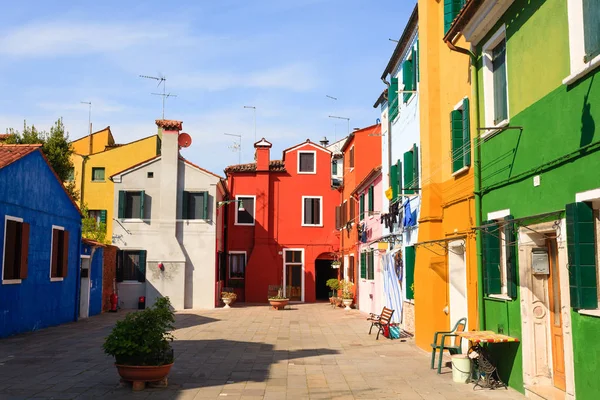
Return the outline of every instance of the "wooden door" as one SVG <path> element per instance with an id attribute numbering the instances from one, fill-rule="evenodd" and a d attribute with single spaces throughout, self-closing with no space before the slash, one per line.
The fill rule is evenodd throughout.
<path id="1" fill-rule="evenodd" d="M 556 238 L 547 239 L 548 252 L 550 267 L 549 281 L 548 282 L 550 329 L 552 346 L 552 374 L 554 386 L 562 390 L 566 390 L 565 375 L 564 344 L 561 310 L 559 270 L 558 260 L 557 243 Z"/>

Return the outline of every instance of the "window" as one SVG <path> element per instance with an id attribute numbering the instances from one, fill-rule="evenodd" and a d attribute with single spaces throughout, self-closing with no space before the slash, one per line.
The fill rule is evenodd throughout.
<path id="1" fill-rule="evenodd" d="M 117 254 L 117 269 L 116 276 L 118 282 L 130 281 L 141 282 L 145 282 L 146 266 L 146 260 L 147 252 L 144 250 L 119 250 Z"/>
<path id="2" fill-rule="evenodd" d="M 600 65 L 600 3 L 596 0 L 570 0 L 567 2 L 568 12 L 570 55 L 570 75 L 562 81 L 566 84 L 572 84 Z"/>
<path id="3" fill-rule="evenodd" d="M 349 168 L 354 168 L 354 146 L 352 146 L 349 152 Z"/>
<path id="4" fill-rule="evenodd" d="M 342 223 L 344 227 L 348 222 L 348 209 L 347 200 L 345 200 L 342 204 L 342 211 L 341 209 L 342 215 Z"/>
<path id="5" fill-rule="evenodd" d="M 28 264 L 29 233 L 30 227 L 28 223 L 24 223 L 21 218 L 6 216 L 5 219 L 3 248 L 2 275 L 3 283 L 20 283 L 22 279 L 27 278 Z"/>
<path id="6" fill-rule="evenodd" d="M 444 0 L 444 34 L 446 34 L 450 28 L 454 20 L 464 5 L 467 0 Z"/>
<path id="7" fill-rule="evenodd" d="M 244 279 L 245 275 L 246 257 L 246 253 L 229 253 L 229 279 Z"/>
<path id="8" fill-rule="evenodd" d="M 399 91 L 398 82 L 398 78 L 391 78 L 391 82 L 388 91 L 388 100 L 389 116 L 391 121 L 394 121 L 397 116 L 399 112 L 398 95 L 398 89 Z"/>
<path id="9" fill-rule="evenodd" d="M 70 167 L 72 168 L 69 168 L 67 180 L 69 182 L 73 182 L 75 178 L 75 174 L 74 167 Z"/>
<path id="10" fill-rule="evenodd" d="M 359 220 L 363 220 L 365 216 L 365 195 L 363 192 L 360 196 L 359 201 Z"/>
<path id="11" fill-rule="evenodd" d="M 298 151 L 298 173 L 305 174 L 312 174 L 316 173 L 316 152 L 314 151 L 306 152 L 308 151 Z"/>
<path id="12" fill-rule="evenodd" d="M 342 229 L 342 206 L 340 205 L 341 206 L 336 206 L 336 211 L 335 209 L 336 215 L 336 229 L 338 230 Z"/>
<path id="13" fill-rule="evenodd" d="M 367 252 L 361 252 L 361 279 L 374 280 L 374 251 L 369 251 Z"/>
<path id="14" fill-rule="evenodd" d="M 144 219 L 144 207 L 145 191 L 119 191 L 118 218 L 121 219 Z"/>
<path id="15" fill-rule="evenodd" d="M 88 217 L 93 219 L 96 220 L 96 224 L 99 226 L 101 223 L 106 224 L 107 212 L 106 210 L 88 210 Z"/>
<path id="16" fill-rule="evenodd" d="M 103 167 L 95 167 L 93 168 L 92 169 L 92 181 L 104 181 L 105 179 L 105 168 Z"/>
<path id="17" fill-rule="evenodd" d="M 303 250 L 299 249 L 284 249 L 284 266 L 283 270 L 284 280 L 284 295 L 288 297 L 292 301 L 304 301 L 303 284 L 303 272 L 304 268 L 303 261 Z"/>
<path id="18" fill-rule="evenodd" d="M 255 213 L 255 196 L 246 196 L 242 195 L 240 196 L 236 196 L 236 203 L 234 203 L 236 206 L 236 214 L 235 225 L 255 225 L 255 218 L 254 220 Z"/>
<path id="19" fill-rule="evenodd" d="M 51 261 L 50 278 L 56 280 L 61 280 L 67 276 L 68 268 L 69 232 L 65 231 L 63 227 L 52 226 L 51 253 Z"/>
<path id="20" fill-rule="evenodd" d="M 338 165 L 337 160 L 333 160 L 332 163 L 332 175 L 334 175 L 334 176 L 338 174 Z"/>
<path id="21" fill-rule="evenodd" d="M 370 186 L 368 190 L 368 207 L 369 215 L 373 215 L 374 209 L 374 186 Z"/>
<path id="22" fill-rule="evenodd" d="M 491 127 L 502 126 L 508 123 L 509 118 L 508 101 L 508 93 L 506 61 L 506 37 L 504 25 L 483 47 L 484 61 L 484 90 L 485 112 L 485 123 L 487 127 Z"/>
<path id="23" fill-rule="evenodd" d="M 516 251 L 517 239 L 514 222 L 511 221 L 514 219 L 511 215 L 507 215 L 503 218 L 484 221 L 482 233 L 483 247 L 484 293 L 489 296 L 499 295 L 501 297 L 505 297 L 516 298 Z"/>
<path id="24" fill-rule="evenodd" d="M 414 189 L 417 189 L 419 186 L 419 179 L 418 152 L 418 148 L 416 144 L 414 144 L 412 149 L 404 153 L 404 172 L 403 176 L 404 180 L 404 194 L 407 195 L 415 193 Z"/>
<path id="25" fill-rule="evenodd" d="M 354 256 L 352 255 L 349 256 L 348 276 L 348 280 L 353 283 L 355 282 L 355 269 Z"/>
<path id="26" fill-rule="evenodd" d="M 154 173 L 152 172 L 147 172 L 147 178 L 152 178 L 154 177 Z"/>
<path id="27" fill-rule="evenodd" d="M 322 197 L 316 197 L 302 196 L 303 208 L 303 215 L 302 226 L 322 226 Z"/>
<path id="28" fill-rule="evenodd" d="M 406 299 L 414 299 L 414 277 L 415 261 L 416 255 L 414 246 L 405 246 L 405 273 Z"/>
<path id="29" fill-rule="evenodd" d="M 455 173 L 462 170 L 466 167 L 470 166 L 471 149 L 470 138 L 469 107 L 469 102 L 468 98 L 465 98 L 456 109 L 450 113 L 451 146 L 452 150 L 452 172 Z"/>
<path id="30" fill-rule="evenodd" d="M 209 195 L 207 191 L 199 192 L 193 192 L 183 191 L 182 208 L 182 213 L 183 219 L 190 220 L 201 219 L 208 220 L 209 218 L 208 207 L 209 209 Z"/>

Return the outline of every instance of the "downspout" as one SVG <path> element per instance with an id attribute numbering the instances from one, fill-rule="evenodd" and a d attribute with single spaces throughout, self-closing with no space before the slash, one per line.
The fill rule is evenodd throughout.
<path id="1" fill-rule="evenodd" d="M 81 271 L 81 262 L 82 240 L 82 229 L 81 225 L 82 223 L 80 218 L 77 234 L 78 242 L 77 250 L 76 267 L 75 296 L 74 321 L 79 321 L 79 305 L 80 301 Z"/>
<path id="2" fill-rule="evenodd" d="M 85 173 L 86 163 L 89 158 L 89 156 L 85 155 L 83 156 L 82 157 L 82 168 L 81 175 L 80 196 L 80 207 L 84 207 L 84 191 L 85 177 Z"/>
<path id="3" fill-rule="evenodd" d="M 388 102 L 387 128 L 388 136 L 388 182 L 390 182 L 389 177 L 390 177 L 390 173 L 392 162 L 392 141 L 391 128 L 392 126 L 390 113 L 391 109 L 391 105 L 389 103 L 389 96 L 390 84 L 383 76 L 381 79 L 383 83 L 387 86 L 388 94 L 387 98 Z"/>
<path id="4" fill-rule="evenodd" d="M 476 226 L 481 226 L 482 222 L 482 205 L 481 182 L 481 165 L 480 140 L 480 133 L 479 129 L 480 123 L 478 77 L 476 65 L 477 59 L 474 53 L 468 49 L 455 46 L 451 41 L 447 40 L 446 43 L 451 50 L 470 56 L 471 80 L 473 84 L 472 96 L 473 98 L 475 117 L 475 138 L 474 142 L 475 146 L 474 153 L 474 189 Z M 478 228 L 475 233 L 476 242 L 477 264 L 478 317 L 480 330 L 485 330 L 485 309 L 483 280 L 483 267 L 482 258 L 483 254 L 482 233 Z"/>

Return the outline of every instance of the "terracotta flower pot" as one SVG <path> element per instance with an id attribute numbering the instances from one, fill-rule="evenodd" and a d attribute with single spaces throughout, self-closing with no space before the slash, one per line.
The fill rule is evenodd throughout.
<path id="1" fill-rule="evenodd" d="M 336 306 L 341 307 L 342 305 L 342 299 L 341 297 L 337 297 L 335 300 Z"/>
<path id="2" fill-rule="evenodd" d="M 159 382 L 166 378 L 169 373 L 173 363 L 169 364 L 156 366 L 135 366 L 115 364 L 122 379 L 126 381 L 131 381 L 133 384 L 133 390 L 136 391 L 143 390 L 146 382 Z"/>
<path id="3" fill-rule="evenodd" d="M 270 304 L 274 310 L 281 310 L 285 308 L 286 304 L 287 306 L 289 302 L 289 299 L 269 299 Z"/>

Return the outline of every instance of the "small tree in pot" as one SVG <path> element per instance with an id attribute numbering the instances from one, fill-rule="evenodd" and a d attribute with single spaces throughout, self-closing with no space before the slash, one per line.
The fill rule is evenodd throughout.
<path id="1" fill-rule="evenodd" d="M 326 286 L 327 286 L 331 289 L 330 298 L 330 303 L 333 305 L 337 296 L 337 291 L 338 291 L 340 287 L 340 283 L 338 279 L 336 278 L 331 278 L 326 281 Z"/>
<path id="2" fill-rule="evenodd" d="M 174 328 L 173 324 L 175 320 L 169 299 L 167 297 L 158 299 L 153 306 L 143 311 L 129 313 L 122 321 L 118 321 L 112 331 L 107 337 L 103 346 L 104 352 L 115 357 L 115 364 L 123 380 L 133 382 L 133 390 L 143 390 L 146 382 L 155 382 L 162 381 L 166 382 L 166 378 L 173 364 L 174 358 L 172 346 L 173 336 L 171 332 Z"/>

